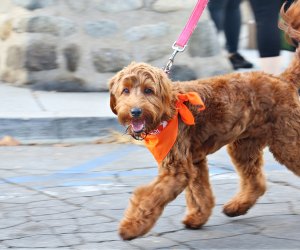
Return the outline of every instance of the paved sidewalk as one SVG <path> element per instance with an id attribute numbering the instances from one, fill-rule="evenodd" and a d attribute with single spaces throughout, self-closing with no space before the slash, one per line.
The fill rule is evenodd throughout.
<path id="1" fill-rule="evenodd" d="M 118 237 L 117 229 L 131 194 L 136 187 L 150 182 L 157 173 L 156 165 L 150 153 L 143 147 L 131 145 L 103 144 L 105 145 L 79 145 L 70 147 L 40 146 L 0 147 L 1 162 L 0 195 L 0 249 L 81 249 L 85 250 L 148 249 L 252 249 L 300 249 L 300 179 L 277 164 L 267 151 L 265 158 L 268 182 L 268 191 L 246 215 L 234 218 L 227 217 L 221 212 L 223 204 L 233 196 L 238 186 L 238 178 L 232 168 L 224 149 L 209 157 L 211 181 L 216 199 L 216 206 L 207 224 L 201 230 L 186 230 L 181 223 L 185 213 L 185 201 L 183 193 L 169 204 L 153 229 L 146 236 L 130 241 L 123 241 Z"/>
<path id="2" fill-rule="evenodd" d="M 38 91 L 34 91 L 27 88 L 19 88 L 4 84 L 0 84 L 0 137 L 7 135 L 12 136 L 24 143 L 39 142 L 62 142 L 66 140 L 83 141 L 98 138 L 106 134 L 108 129 L 117 130 L 121 130 L 117 122 L 115 116 L 111 111 L 109 107 L 109 93 L 65 93 Z"/>

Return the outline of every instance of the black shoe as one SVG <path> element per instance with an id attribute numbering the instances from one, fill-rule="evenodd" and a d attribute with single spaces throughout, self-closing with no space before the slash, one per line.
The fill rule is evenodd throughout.
<path id="1" fill-rule="evenodd" d="M 238 53 L 236 53 L 232 54 L 229 58 L 229 59 L 232 65 L 235 70 L 241 68 L 252 68 L 253 66 L 253 64 L 246 60 Z"/>

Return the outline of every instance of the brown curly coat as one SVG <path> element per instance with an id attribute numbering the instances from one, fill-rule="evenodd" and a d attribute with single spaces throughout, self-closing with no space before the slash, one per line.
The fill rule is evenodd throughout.
<path id="1" fill-rule="evenodd" d="M 172 82 L 162 70 L 143 63 L 132 63 L 114 76 L 110 81 L 111 103 L 112 111 L 117 114 L 121 124 L 129 126 L 132 121 L 132 108 L 139 108 L 142 112 L 139 117 L 145 122 L 143 132 L 148 132 L 156 128 L 162 121 L 171 119 L 175 112 L 175 103 L 177 94 L 193 91 L 198 93 L 205 103 L 206 109 L 201 112 L 187 103 L 195 118 L 196 125 L 188 126 L 179 120 L 179 134 L 175 144 L 167 156 L 159 166 L 159 174 L 155 180 L 148 185 L 137 188 L 132 197 L 124 218 L 120 224 L 119 233 L 123 239 L 131 239 L 144 234 L 150 230 L 161 214 L 166 205 L 185 189 L 188 212 L 183 222 L 188 228 L 199 228 L 208 220 L 214 206 L 214 199 L 210 185 L 206 156 L 213 153 L 225 145 L 228 145 L 228 152 L 240 177 L 240 188 L 238 192 L 229 202 L 224 205 L 224 213 L 229 216 L 236 216 L 245 214 L 265 192 L 266 188 L 265 178 L 262 170 L 263 162 L 263 150 L 267 145 L 276 159 L 300 177 L 300 103 L 297 91 L 300 86 L 300 53 L 299 48 L 289 68 L 280 75 L 276 76 L 260 72 L 235 73 L 206 79 L 186 82 Z M 300 42 L 300 36 L 296 31 L 300 30 L 300 3 L 296 2 L 284 15 L 290 35 Z M 136 133 L 129 128 L 131 134 Z"/>

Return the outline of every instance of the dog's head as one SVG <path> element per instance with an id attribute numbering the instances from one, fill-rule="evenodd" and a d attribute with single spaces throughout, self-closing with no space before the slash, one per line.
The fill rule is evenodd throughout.
<path id="1" fill-rule="evenodd" d="M 162 121 L 169 120 L 175 113 L 174 103 L 175 99 L 172 89 L 172 83 L 171 81 L 163 70 L 144 63 L 132 63 L 116 74 L 109 82 L 110 96 L 110 105 L 111 109 L 118 117 L 119 122 L 123 125 L 128 127 L 128 132 L 135 137 L 141 137 L 142 134 L 146 134 L 157 128 Z"/>

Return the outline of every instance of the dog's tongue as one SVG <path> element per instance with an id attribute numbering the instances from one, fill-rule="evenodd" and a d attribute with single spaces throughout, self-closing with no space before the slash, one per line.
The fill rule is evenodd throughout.
<path id="1" fill-rule="evenodd" d="M 132 120 L 131 126 L 134 132 L 141 132 L 144 128 L 144 121 L 142 120 Z"/>

